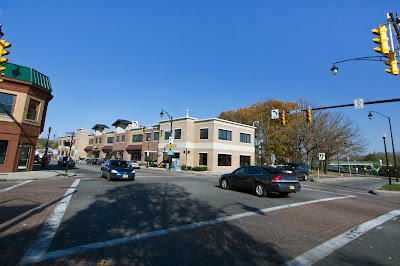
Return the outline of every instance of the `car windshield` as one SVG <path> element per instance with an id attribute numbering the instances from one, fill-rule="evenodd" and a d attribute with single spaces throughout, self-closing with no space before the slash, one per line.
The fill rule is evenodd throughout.
<path id="1" fill-rule="evenodd" d="M 127 161 L 110 161 L 110 166 L 115 167 L 127 167 L 129 166 Z"/>

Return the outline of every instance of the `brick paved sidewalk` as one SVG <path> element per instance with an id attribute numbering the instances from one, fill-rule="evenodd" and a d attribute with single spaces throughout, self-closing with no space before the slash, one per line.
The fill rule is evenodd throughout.
<path id="1" fill-rule="evenodd" d="M 57 205 L 75 179 L 71 178 L 58 179 L 36 180 L 5 192 L 0 193 L 0 265 L 18 265 L 18 263 L 35 239 L 38 232 L 48 219 Z"/>

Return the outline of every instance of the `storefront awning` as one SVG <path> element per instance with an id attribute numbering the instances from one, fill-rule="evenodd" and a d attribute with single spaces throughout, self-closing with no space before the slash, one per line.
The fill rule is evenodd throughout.
<path id="1" fill-rule="evenodd" d="M 91 151 L 93 148 L 93 146 L 88 146 L 83 149 L 86 151 Z"/>
<path id="2" fill-rule="evenodd" d="M 126 149 L 126 151 L 141 151 L 142 149 L 142 145 L 129 145 Z"/>
<path id="3" fill-rule="evenodd" d="M 104 146 L 102 149 L 103 153 L 105 151 L 111 151 L 113 147 L 111 146 Z"/>

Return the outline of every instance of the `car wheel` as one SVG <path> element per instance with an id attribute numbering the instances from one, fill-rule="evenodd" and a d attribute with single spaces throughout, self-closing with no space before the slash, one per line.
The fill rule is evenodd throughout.
<path id="1" fill-rule="evenodd" d="M 289 193 L 287 192 L 280 192 L 279 195 L 281 197 L 287 197 Z"/>
<path id="2" fill-rule="evenodd" d="M 255 187 L 255 194 L 259 197 L 264 197 L 268 194 L 267 193 L 263 184 L 259 183 L 257 183 Z"/>
<path id="3" fill-rule="evenodd" d="M 220 186 L 224 189 L 229 190 L 229 186 L 228 182 L 226 178 L 222 178 L 224 179 L 221 179 L 221 183 Z"/>
<path id="4" fill-rule="evenodd" d="M 303 181 L 307 181 L 308 179 L 308 175 L 306 173 L 303 177 Z"/>

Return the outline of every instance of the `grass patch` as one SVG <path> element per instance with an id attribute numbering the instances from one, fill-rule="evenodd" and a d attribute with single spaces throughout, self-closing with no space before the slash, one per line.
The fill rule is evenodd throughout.
<path id="1" fill-rule="evenodd" d="M 392 191 L 399 191 L 400 193 L 400 184 L 393 184 L 392 182 L 392 185 L 386 184 L 382 187 L 383 190 Z"/>

